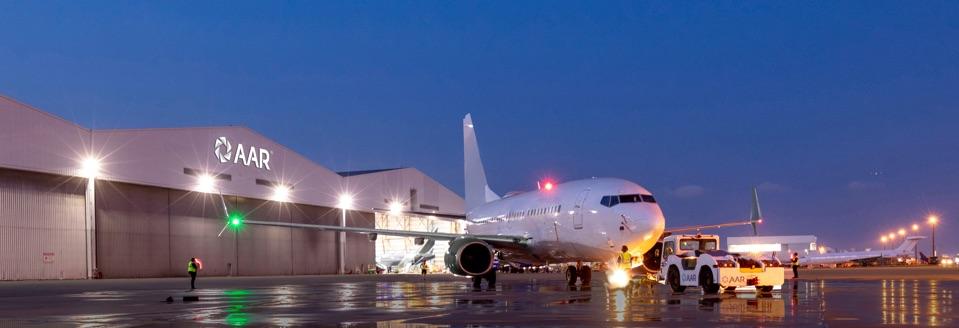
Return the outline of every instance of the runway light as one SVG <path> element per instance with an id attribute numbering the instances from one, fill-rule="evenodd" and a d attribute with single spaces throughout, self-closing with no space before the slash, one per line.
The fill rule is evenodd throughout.
<path id="1" fill-rule="evenodd" d="M 99 160 L 93 157 L 88 157 L 83 159 L 81 163 L 81 167 L 79 171 L 79 176 L 87 178 L 95 178 L 99 177 L 101 165 Z"/>
<path id="2" fill-rule="evenodd" d="M 215 191 L 215 179 L 212 175 L 206 174 L 201 174 L 197 176 L 197 183 L 195 187 L 195 191 L 207 193 L 211 193 Z"/>
<path id="3" fill-rule="evenodd" d="M 271 200 L 279 202 L 288 202 L 291 190 L 290 186 L 279 184 L 273 187 L 273 194 Z"/>
<path id="4" fill-rule="evenodd" d="M 912 224 L 912 231 L 918 231 L 919 227 L 919 225 L 917 224 Z"/>
<path id="5" fill-rule="evenodd" d="M 390 214 L 397 215 L 401 213 L 402 212 L 403 204 L 398 201 L 394 201 L 389 204 L 389 210 Z"/>
<path id="6" fill-rule="evenodd" d="M 902 228 L 901 227 L 898 231 L 898 234 L 901 236 L 905 236 L 906 232 L 906 230 Z"/>
<path id="7" fill-rule="evenodd" d="M 608 282 L 611 288 L 621 288 L 625 287 L 629 284 L 630 278 L 628 274 L 625 270 L 616 268 L 611 273 L 608 277 Z"/>
<path id="8" fill-rule="evenodd" d="M 352 195 L 351 195 L 344 193 L 339 196 L 338 201 L 337 207 L 341 209 L 351 209 L 353 205 L 353 200 L 354 202 Z"/>

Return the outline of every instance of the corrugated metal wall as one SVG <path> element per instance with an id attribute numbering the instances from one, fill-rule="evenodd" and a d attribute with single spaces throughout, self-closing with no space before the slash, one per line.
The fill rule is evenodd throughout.
<path id="1" fill-rule="evenodd" d="M 86 277 L 85 210 L 85 193 L 86 180 L 12 170 L 0 170 L 0 280 L 43 279 L 78 279 Z"/>
<path id="2" fill-rule="evenodd" d="M 169 230 L 168 190 L 162 189 L 97 181 L 96 188 L 97 269 L 103 273 L 105 278 L 122 277 L 141 277 L 168 276 L 172 273 L 170 262 L 163 259 L 170 259 Z"/>
<path id="3" fill-rule="evenodd" d="M 334 233 L 325 231 L 244 225 L 239 231 L 227 230 L 220 239 L 216 237 L 225 222 L 222 206 L 218 196 L 200 193 L 101 181 L 97 183 L 98 267 L 105 278 L 179 276 L 186 276 L 186 264 L 190 257 L 200 257 L 204 264 L 203 275 L 247 275 L 331 274 L 336 272 L 336 249 Z M 272 221 L 325 224 L 338 224 L 340 212 L 335 209 L 228 196 L 226 200 L 231 211 L 238 211 L 251 219 Z M 362 267 L 374 265 L 374 244 L 363 235 L 348 234 L 346 271 L 358 272 Z M 347 221 L 352 226 L 374 227 L 373 214 L 354 212 Z"/>
<path id="4" fill-rule="evenodd" d="M 236 267 L 237 259 L 236 255 L 237 241 L 235 235 L 228 230 L 223 233 L 222 237 L 216 238 L 225 223 L 222 206 L 219 196 L 215 195 L 175 190 L 170 190 L 170 239 L 171 257 L 167 260 L 171 263 L 172 275 L 181 276 L 187 276 L 187 263 L 191 257 L 199 257 L 203 262 L 203 275 L 220 276 L 236 274 Z M 227 197 L 228 206 L 234 206 L 231 198 Z"/>

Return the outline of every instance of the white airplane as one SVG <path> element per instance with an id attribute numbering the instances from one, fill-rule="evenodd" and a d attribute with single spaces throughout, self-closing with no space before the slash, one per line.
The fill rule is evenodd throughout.
<path id="1" fill-rule="evenodd" d="M 895 259 L 901 257 L 907 257 L 913 255 L 914 249 L 918 241 L 925 238 L 921 236 L 911 236 L 906 238 L 900 246 L 895 249 L 887 250 L 864 251 L 850 252 L 826 253 L 821 254 L 813 253 L 799 259 L 799 265 L 821 265 L 836 264 L 848 262 L 860 262 L 871 261 L 886 258 Z"/>
<path id="2" fill-rule="evenodd" d="M 247 224 L 308 228 L 369 234 L 401 236 L 449 241 L 449 251 L 443 256 L 449 271 L 455 274 L 472 277 L 476 288 L 485 277 L 491 285 L 495 283 L 494 256 L 509 262 L 532 264 L 586 262 L 608 262 L 618 257 L 622 246 L 626 245 L 632 255 L 642 255 L 652 248 L 664 233 L 730 226 L 761 223 L 758 213 L 758 203 L 754 203 L 753 217 L 748 220 L 715 225 L 690 227 L 666 230 L 664 215 L 652 193 L 634 182 L 617 178 L 595 178 L 558 183 L 547 182 L 537 190 L 499 196 L 489 188 L 481 159 L 471 115 L 467 114 L 463 121 L 466 214 L 462 215 L 406 212 L 412 214 L 467 220 L 466 234 L 406 231 L 246 220 Z M 589 283 L 589 266 L 578 267 L 568 266 L 574 282 L 578 273 L 582 282 Z"/>

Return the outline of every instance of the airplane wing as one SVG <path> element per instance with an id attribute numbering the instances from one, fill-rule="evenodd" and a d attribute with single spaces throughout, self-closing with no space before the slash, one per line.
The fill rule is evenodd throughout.
<path id="1" fill-rule="evenodd" d="M 759 204 L 757 188 L 753 187 L 753 193 L 752 206 L 749 219 L 742 221 L 737 221 L 715 224 L 690 226 L 675 228 L 668 228 L 664 230 L 664 236 L 680 232 L 691 231 L 699 231 L 707 229 L 715 229 L 735 226 L 750 225 L 752 226 L 754 235 L 757 235 L 757 224 L 763 223 L 763 218 Z"/>
<path id="2" fill-rule="evenodd" d="M 525 246 L 532 239 L 524 236 L 490 235 L 482 235 L 430 232 L 412 231 L 396 230 L 341 226 L 310 224 L 249 220 L 243 220 L 244 224 L 298 228 L 303 228 L 333 231 L 339 231 L 357 233 L 372 235 L 383 235 L 444 240 L 448 241 L 463 237 L 474 238 L 485 241 L 497 248 L 497 245 L 512 246 Z"/>
<path id="3" fill-rule="evenodd" d="M 430 216 L 438 218 L 446 219 L 461 220 L 466 220 L 466 216 L 461 214 L 441 213 L 436 213 L 416 211 L 400 211 L 399 214 L 403 214 L 417 216 L 428 217 Z M 387 214 L 388 213 L 395 213 L 387 209 L 377 208 L 371 208 L 375 212 Z"/>

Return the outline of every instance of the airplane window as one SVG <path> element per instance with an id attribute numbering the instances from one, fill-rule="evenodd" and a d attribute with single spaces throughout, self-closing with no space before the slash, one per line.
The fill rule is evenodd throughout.
<path id="1" fill-rule="evenodd" d="M 635 203 L 642 202 L 640 195 L 636 194 L 632 194 L 634 195 L 619 195 L 619 202 L 622 203 Z"/>
<path id="2" fill-rule="evenodd" d="M 641 195 L 643 202 L 653 203 L 657 203 L 656 202 L 655 198 L 651 195 L 647 195 L 643 194 L 645 195 Z"/>
<path id="3" fill-rule="evenodd" d="M 601 200 L 601 204 L 604 206 L 608 207 L 612 206 L 610 204 L 610 200 L 611 196 L 603 196 Z"/>

